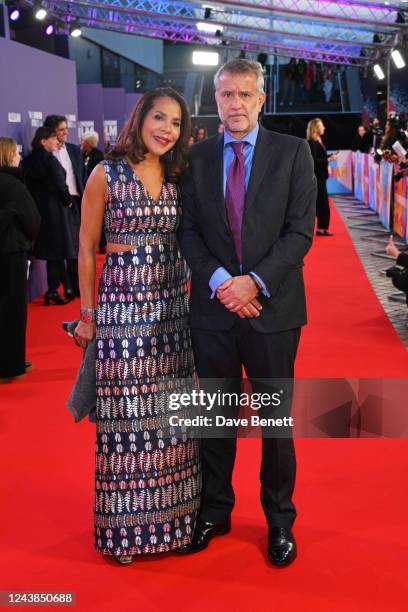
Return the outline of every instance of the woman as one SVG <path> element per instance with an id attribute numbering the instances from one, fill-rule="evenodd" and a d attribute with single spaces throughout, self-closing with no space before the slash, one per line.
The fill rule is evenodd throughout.
<path id="1" fill-rule="evenodd" d="M 40 216 L 35 203 L 23 182 L 23 176 L 19 167 L 20 157 L 16 142 L 10 138 L 0 137 L 0 274 L 1 282 L 0 305 L 0 335 L 2 348 L 0 352 L 0 382 L 8 382 L 24 373 L 31 364 L 25 361 L 25 343 L 27 312 L 27 254 L 32 248 L 33 240 L 37 237 L 40 226 Z"/>
<path id="2" fill-rule="evenodd" d="M 136 555 L 172 551 L 190 541 L 200 500 L 200 471 L 197 441 L 163 436 L 168 420 L 166 394 L 181 388 L 195 375 L 188 324 L 187 266 L 180 253 L 176 235 L 181 213 L 178 191 L 174 182 L 185 167 L 190 121 L 186 104 L 178 93 L 169 88 L 146 93 L 136 105 L 109 158 L 97 166 L 88 181 L 83 199 L 79 264 L 81 301 L 81 320 L 75 332 L 76 342 L 85 347 L 96 334 L 97 434 L 95 492 L 95 546 L 100 553 L 113 556 L 119 563 L 131 563 Z M 98 308 L 94 311 L 95 254 L 103 224 L 107 240 L 107 254 L 99 285 Z"/>
<path id="3" fill-rule="evenodd" d="M 200 142 L 207 139 L 208 135 L 206 127 L 201 125 L 199 125 L 194 128 L 193 134 L 194 140 L 195 143 Z"/>
<path id="4" fill-rule="evenodd" d="M 357 132 L 353 140 L 351 149 L 354 151 L 359 151 L 364 153 L 368 153 L 370 148 L 369 140 L 369 136 L 366 129 L 364 125 L 360 124 L 357 129 Z"/>
<path id="5" fill-rule="evenodd" d="M 307 130 L 307 139 L 310 147 L 314 162 L 314 167 L 318 190 L 317 195 L 316 207 L 317 225 L 316 235 L 330 236 L 334 235 L 328 230 L 330 221 L 330 210 L 326 183 L 328 176 L 328 163 L 333 160 L 337 159 L 337 155 L 333 154 L 328 156 L 322 140 L 325 131 L 325 127 L 321 119 L 315 118 L 308 123 Z"/>
<path id="6" fill-rule="evenodd" d="M 44 297 L 44 304 L 64 305 L 75 297 L 66 275 L 65 259 L 77 259 L 79 240 L 79 218 L 66 185 L 66 172 L 52 153 L 58 149 L 58 141 L 57 136 L 53 128 L 45 127 L 39 127 L 36 132 L 32 144 L 32 151 L 24 163 L 27 185 L 36 202 L 41 214 L 42 222 L 39 236 L 35 244 L 34 254 L 38 259 L 47 260 L 47 268 L 48 290 Z M 57 291 L 62 280 L 64 286 L 65 300 L 60 297 Z"/>

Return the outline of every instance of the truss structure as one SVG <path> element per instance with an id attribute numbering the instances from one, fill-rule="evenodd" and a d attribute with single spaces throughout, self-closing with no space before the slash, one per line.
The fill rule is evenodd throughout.
<path id="1" fill-rule="evenodd" d="M 215 46 L 224 45 L 237 50 L 344 64 L 363 65 L 375 62 L 395 44 L 396 40 L 408 27 L 397 19 L 403 5 L 395 2 L 371 2 L 364 0 L 218 0 L 207 5 L 195 0 L 172 1 L 168 0 L 103 0 L 98 2 L 83 0 L 45 0 L 44 5 L 61 21 L 69 25 L 73 21 L 85 26 L 174 41 Z M 204 33 L 196 28 L 199 21 L 213 26 L 213 33 Z M 33 5 L 35 0 L 23 0 L 26 5 Z"/>

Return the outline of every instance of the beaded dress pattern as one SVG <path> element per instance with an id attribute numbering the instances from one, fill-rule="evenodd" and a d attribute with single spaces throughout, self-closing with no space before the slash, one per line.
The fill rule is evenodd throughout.
<path id="1" fill-rule="evenodd" d="M 104 226 L 107 242 L 132 245 L 132 250 L 107 255 L 99 284 L 96 333 L 97 353 L 96 361 L 97 405 L 96 412 L 95 545 L 100 552 L 112 555 L 131 555 L 165 552 L 190 543 L 200 503 L 201 477 L 198 442 L 183 434 L 169 435 L 169 394 L 185 391 L 186 382 L 195 376 L 190 334 L 188 326 L 188 268 L 180 253 L 176 233 L 180 221 L 181 209 L 176 186 L 165 181 L 159 198 L 156 203 L 124 159 L 102 161 L 108 185 L 108 196 L 105 209 Z"/>

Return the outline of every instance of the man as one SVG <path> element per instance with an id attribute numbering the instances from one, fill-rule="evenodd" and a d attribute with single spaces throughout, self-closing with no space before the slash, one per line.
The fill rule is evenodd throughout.
<path id="1" fill-rule="evenodd" d="M 267 131 L 258 125 L 258 116 L 265 99 L 262 66 L 257 62 L 237 58 L 222 66 L 215 76 L 215 94 L 220 118 L 226 131 L 192 147 L 189 171 L 182 181 L 183 203 L 183 225 L 181 231 L 181 249 L 192 270 L 190 322 L 197 370 L 203 386 L 210 379 L 219 379 L 239 387 L 243 365 L 254 389 L 259 388 L 261 379 L 273 386 L 273 378 L 292 379 L 301 326 L 306 323 L 305 298 L 301 263 L 311 244 L 314 225 L 316 190 L 312 158 L 306 141 Z M 296 557 L 296 544 L 291 530 L 296 514 L 292 498 L 295 479 L 295 456 L 292 436 L 272 438 L 270 430 L 262 433 L 261 500 L 269 528 L 268 554 L 271 561 L 278 566 L 288 565 Z M 236 436 L 226 438 L 207 438 L 202 440 L 203 485 L 202 507 L 192 543 L 179 550 L 183 554 L 205 549 L 213 536 L 229 533 L 230 517 L 234 504 L 234 494 L 231 482 L 236 450 Z"/>
<path id="2" fill-rule="evenodd" d="M 67 143 L 68 133 L 68 127 L 66 117 L 59 115 L 48 115 L 44 122 L 44 126 L 53 128 L 56 132 L 60 147 L 54 154 L 65 170 L 66 174 L 66 183 L 73 200 L 76 204 L 74 230 L 79 238 L 80 213 L 81 199 L 83 192 L 82 155 L 79 146 L 72 143 Z M 78 263 L 78 259 L 69 259 L 67 262 L 67 279 L 65 289 L 65 296 L 69 299 L 79 296 Z"/>
<path id="3" fill-rule="evenodd" d="M 98 149 L 99 137 L 98 133 L 94 131 L 90 131 L 84 133 L 81 137 L 81 148 L 83 152 L 83 173 L 84 183 L 86 184 L 87 180 L 95 167 L 100 162 L 104 159 L 104 155 L 102 151 Z"/>

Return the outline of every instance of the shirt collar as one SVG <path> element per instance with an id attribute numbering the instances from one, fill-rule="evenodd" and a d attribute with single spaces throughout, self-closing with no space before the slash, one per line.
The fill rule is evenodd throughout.
<path id="1" fill-rule="evenodd" d="M 259 124 L 257 123 L 256 125 L 242 140 L 254 147 L 255 147 L 256 142 L 259 131 Z M 232 142 L 241 142 L 230 134 L 229 134 L 227 130 L 224 130 L 224 147 Z"/>

